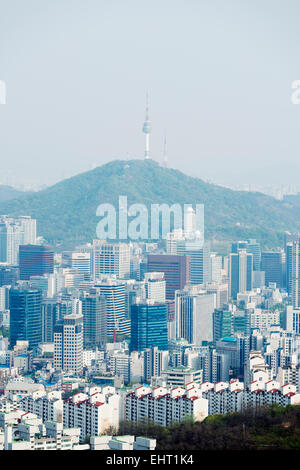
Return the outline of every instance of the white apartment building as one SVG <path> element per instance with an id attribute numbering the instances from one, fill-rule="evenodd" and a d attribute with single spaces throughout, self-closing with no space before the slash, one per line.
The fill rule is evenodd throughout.
<path id="1" fill-rule="evenodd" d="M 44 391 L 37 391 L 25 397 L 20 401 L 19 406 L 22 410 L 36 414 L 38 418 L 42 419 L 43 422 L 50 421 L 54 421 L 62 424 L 63 416 L 63 408 L 62 391 L 52 391 L 47 393 Z"/>
<path id="2" fill-rule="evenodd" d="M 19 417 L 19 421 L 14 423 L 6 424 L 0 432 L 0 450 L 12 451 L 19 450 L 84 450 L 90 446 L 79 446 L 79 440 L 80 430 L 75 428 L 71 429 L 65 429 L 62 424 L 51 421 L 43 424 L 41 419 L 37 418 L 33 413 L 24 413 Z"/>
<path id="3" fill-rule="evenodd" d="M 64 427 L 80 427 L 80 440 L 83 441 L 86 436 L 98 436 L 105 433 L 111 427 L 117 430 L 119 426 L 119 422 L 121 401 L 121 396 L 116 393 L 114 387 L 107 386 L 102 388 L 98 387 L 92 387 L 88 393 L 77 393 L 70 398 L 64 401 L 63 410 L 63 421 Z"/>
<path id="4" fill-rule="evenodd" d="M 195 421 L 202 421 L 208 414 L 208 401 L 202 397 L 201 393 L 195 388 L 193 382 L 186 388 L 176 387 L 172 389 L 159 386 L 157 387 L 150 387 L 140 386 L 126 396 L 125 409 L 125 419 L 130 422 L 151 421 L 162 426 L 168 426 L 174 422 L 181 422 L 187 416 L 192 416 Z"/>
<path id="5" fill-rule="evenodd" d="M 276 403 L 282 406 L 286 406 L 290 404 L 300 405 L 300 394 L 296 394 L 296 387 L 290 384 L 286 384 L 281 387 L 278 381 L 272 380 L 265 381 L 255 380 L 245 389 L 244 383 L 237 380 L 229 382 L 219 382 L 215 384 L 204 382 L 199 387 L 203 397 L 208 400 L 208 415 L 221 414 L 225 414 L 233 412 L 240 412 L 249 408 L 258 409 L 263 406 L 270 405 Z"/>

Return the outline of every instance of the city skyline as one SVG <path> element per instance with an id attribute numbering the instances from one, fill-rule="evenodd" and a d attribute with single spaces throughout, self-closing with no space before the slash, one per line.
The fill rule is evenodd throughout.
<path id="1" fill-rule="evenodd" d="M 247 451 L 278 450 L 300 450 L 300 189 L 299 176 L 300 68 L 298 61 L 300 2 L 296 0 L 209 0 L 84 0 L 13 0 L 0 2 L 0 451 L 31 450 L 98 450 L 105 465 L 199 464 L 199 450 Z"/>

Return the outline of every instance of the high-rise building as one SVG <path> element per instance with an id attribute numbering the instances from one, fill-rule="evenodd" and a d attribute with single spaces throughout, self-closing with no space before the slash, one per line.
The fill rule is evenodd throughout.
<path id="1" fill-rule="evenodd" d="M 293 243 L 289 242 L 285 245 L 286 264 L 285 271 L 285 286 L 289 295 L 293 294 L 292 293 L 292 259 L 293 247 Z"/>
<path id="2" fill-rule="evenodd" d="M 229 277 L 230 283 L 230 294 L 233 299 L 236 299 L 237 295 L 239 292 L 243 293 L 252 290 L 253 284 L 253 254 L 247 253 L 246 250 L 239 250 L 238 253 L 232 253 L 230 256 Z"/>
<path id="3" fill-rule="evenodd" d="M 100 240 L 94 240 L 92 265 L 94 278 L 99 280 L 101 274 L 114 275 L 119 279 L 130 278 L 130 246 L 125 243 L 110 243 Z"/>
<path id="4" fill-rule="evenodd" d="M 37 289 L 32 289 L 26 286 L 20 287 L 10 289 L 9 295 L 10 315 L 10 344 L 12 348 L 18 340 L 24 340 L 29 342 L 29 348 L 35 348 L 42 340 L 42 292 Z"/>
<path id="5" fill-rule="evenodd" d="M 98 283 L 95 286 L 100 294 L 105 296 L 106 302 L 106 336 L 112 336 L 116 333 L 120 335 L 125 335 L 130 334 L 130 320 L 128 317 L 126 293 L 126 283 L 116 280 L 109 279 L 109 280 Z"/>
<path id="6" fill-rule="evenodd" d="M 65 316 L 63 320 L 57 323 L 54 329 L 54 368 L 64 370 L 62 371 L 78 374 L 82 374 L 83 362 L 83 318 L 82 314 L 71 314 Z"/>
<path id="7" fill-rule="evenodd" d="M 265 274 L 265 285 L 268 286 L 270 282 L 274 283 L 275 281 L 277 287 L 280 288 L 284 287 L 284 276 L 285 258 L 285 254 L 283 250 L 276 252 L 267 251 L 269 252 L 262 252 L 261 263 L 261 269 Z"/>
<path id="8" fill-rule="evenodd" d="M 208 294 L 215 294 L 216 301 L 215 308 L 220 309 L 218 308 L 222 308 L 224 304 L 228 304 L 228 284 L 226 283 L 220 284 L 222 283 L 208 283 L 210 284 L 206 284 L 205 289 Z"/>
<path id="9" fill-rule="evenodd" d="M 157 346 L 159 350 L 168 350 L 167 310 L 167 305 L 164 303 L 146 301 L 146 303 L 139 303 L 131 306 L 131 334 L 130 351 L 140 351 Z"/>
<path id="10" fill-rule="evenodd" d="M 236 254 L 241 250 L 246 250 L 248 254 L 249 253 L 253 253 L 253 269 L 254 271 L 258 271 L 260 270 L 261 262 L 261 249 L 260 244 L 255 240 L 257 239 L 249 239 L 245 241 L 240 241 L 232 243 L 232 253 L 236 253 Z"/>
<path id="11" fill-rule="evenodd" d="M 189 256 L 179 255 L 154 255 L 148 254 L 147 272 L 163 272 L 166 283 L 166 300 L 174 300 L 175 296 L 175 291 L 183 289 L 185 285 L 189 283 L 189 264 L 190 260 Z"/>
<path id="12" fill-rule="evenodd" d="M 17 225 L 12 225 L 7 221 L 3 221 L 0 225 L 0 262 L 7 263 L 10 265 L 18 265 L 18 248 L 22 241 L 22 233 L 20 227 Z"/>
<path id="13" fill-rule="evenodd" d="M 42 303 L 42 343 L 53 343 L 54 339 L 54 329 L 57 322 L 59 318 L 58 304 L 55 299 L 44 299 Z"/>
<path id="14" fill-rule="evenodd" d="M 161 351 L 156 347 L 145 349 L 144 354 L 144 381 L 150 383 L 152 377 L 159 377 L 163 370 L 167 369 L 169 356 L 168 351 L 165 350 Z"/>
<path id="15" fill-rule="evenodd" d="M 214 344 L 221 339 L 225 337 L 231 337 L 233 333 L 233 312 L 227 309 L 215 309 L 213 315 L 213 338 Z"/>
<path id="16" fill-rule="evenodd" d="M 46 274 L 42 276 L 30 276 L 30 283 L 33 288 L 36 288 L 41 289 L 45 298 L 52 298 L 55 296 L 56 292 L 56 280 L 54 274 Z"/>
<path id="17" fill-rule="evenodd" d="M 212 341 L 213 337 L 213 313 L 215 306 L 215 294 L 200 293 L 194 292 L 191 288 L 176 292 L 175 302 L 176 322 L 176 337 L 186 339 L 189 344 L 193 344 L 198 346 L 202 346 L 202 341 Z"/>
<path id="18" fill-rule="evenodd" d="M 19 276 L 19 270 L 16 266 L 12 266 L 2 265 L 4 266 L 0 266 L 0 287 L 3 286 L 10 285 L 14 285 L 17 280 Z"/>
<path id="19" fill-rule="evenodd" d="M 300 249 L 300 239 L 299 239 L 292 242 L 290 246 L 289 259 L 290 264 L 289 265 L 289 282 L 290 286 L 293 308 L 299 308 L 300 306 Z"/>
<path id="20" fill-rule="evenodd" d="M 23 245 L 35 245 L 37 240 L 37 221 L 28 216 L 22 216 L 18 218 L 18 220 L 20 225 L 23 233 L 22 242 Z"/>
<path id="21" fill-rule="evenodd" d="M 104 295 L 101 295 L 96 292 L 84 293 L 81 298 L 82 306 L 83 321 L 84 341 L 84 346 L 92 345 L 93 346 L 98 346 L 104 343 L 106 338 L 106 300 Z"/>
<path id="22" fill-rule="evenodd" d="M 36 243 L 36 220 L 29 217 L 22 216 L 17 219 L 13 219 L 6 216 L 0 216 L 0 262 L 4 262 L 10 265 L 18 265 L 19 246 L 23 244 Z"/>
<path id="23" fill-rule="evenodd" d="M 221 256 L 217 256 L 216 253 L 210 253 L 209 262 L 209 281 L 212 282 L 221 282 L 222 276 L 222 258 Z"/>
<path id="24" fill-rule="evenodd" d="M 66 267 L 77 270 L 78 272 L 89 275 L 91 271 L 91 253 L 89 252 L 63 252 L 62 257 L 63 266 Z"/>
<path id="25" fill-rule="evenodd" d="M 145 274 L 145 290 L 147 299 L 152 300 L 158 302 L 165 302 L 166 298 L 166 282 L 164 278 L 164 273 L 151 272 Z"/>
<path id="26" fill-rule="evenodd" d="M 20 279 L 23 280 L 29 280 L 31 276 L 41 276 L 45 274 L 52 274 L 54 271 L 54 254 L 53 247 L 49 246 L 37 245 L 21 245 L 19 248 L 19 257 Z"/>
<path id="27" fill-rule="evenodd" d="M 190 256 L 190 284 L 203 284 L 209 282 L 210 270 L 210 253 L 209 244 L 205 243 L 201 248 L 194 249 L 190 249 L 189 250 L 187 246 L 185 253 Z"/>
<path id="28" fill-rule="evenodd" d="M 285 257 L 286 263 L 284 280 L 284 284 L 287 289 L 289 295 L 293 294 L 292 293 L 292 261 L 293 243 L 299 241 L 299 233 L 295 233 L 285 232 L 284 235 L 284 243 Z"/>

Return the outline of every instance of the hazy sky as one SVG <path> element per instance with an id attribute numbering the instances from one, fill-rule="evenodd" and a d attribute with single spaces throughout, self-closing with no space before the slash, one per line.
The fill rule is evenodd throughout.
<path id="1" fill-rule="evenodd" d="M 145 113 L 145 94 L 149 90 L 152 127 L 151 146 L 152 157 L 160 162 L 162 158 L 164 133 L 166 133 L 169 165 L 190 174 L 225 184 L 253 183 L 278 184 L 299 183 L 300 157 L 300 105 L 291 104 L 291 83 L 300 77 L 300 0 L 6 0 L 0 0 L 0 79 L 7 83 L 7 105 L 0 105 L 0 181 L 15 184 L 49 184 L 114 159 L 143 158 L 144 136 L 141 131 Z"/>

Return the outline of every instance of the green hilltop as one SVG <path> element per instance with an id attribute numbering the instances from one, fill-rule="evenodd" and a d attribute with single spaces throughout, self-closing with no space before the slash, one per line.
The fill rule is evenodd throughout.
<path id="1" fill-rule="evenodd" d="M 90 241 L 96 237 L 96 227 L 99 219 L 96 215 L 96 209 L 100 203 L 113 203 L 117 209 L 119 196 L 127 196 L 129 205 L 135 202 L 148 205 L 152 203 L 181 204 L 205 204 L 205 238 L 220 242 L 238 239 L 253 238 L 260 240 L 264 248 L 271 249 L 281 245 L 284 231 L 300 230 L 300 205 L 278 200 L 263 194 L 232 190 L 205 182 L 198 178 L 188 176 L 177 170 L 162 167 L 152 160 L 133 160 L 123 161 L 117 160 L 62 181 L 44 190 L 0 203 L 0 214 L 7 214 L 12 216 L 29 215 L 38 220 L 38 233 L 46 238 L 49 243 L 65 246 Z"/>

